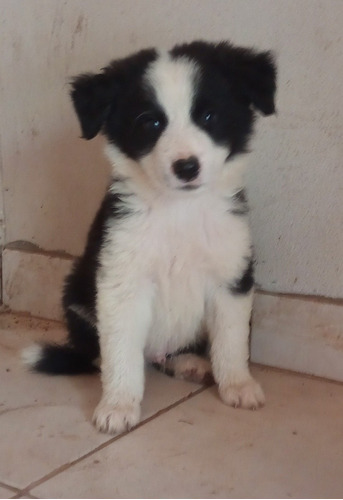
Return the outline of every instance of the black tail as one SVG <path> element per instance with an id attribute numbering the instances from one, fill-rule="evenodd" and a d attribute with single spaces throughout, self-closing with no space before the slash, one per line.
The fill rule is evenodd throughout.
<path id="1" fill-rule="evenodd" d="M 94 361 L 83 356 L 68 344 L 63 345 L 51 344 L 46 344 L 40 345 L 36 344 L 24 350 L 22 356 L 24 363 L 34 371 L 55 375 L 73 375 L 85 373 L 93 373 L 99 371 L 99 370 Z"/>

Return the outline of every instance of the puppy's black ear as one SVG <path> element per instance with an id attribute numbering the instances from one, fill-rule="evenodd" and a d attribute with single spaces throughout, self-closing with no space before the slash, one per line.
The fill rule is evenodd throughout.
<path id="1" fill-rule="evenodd" d="M 256 52 L 251 49 L 238 48 L 227 46 L 229 63 L 227 68 L 233 81 L 233 84 L 236 91 L 248 103 L 265 115 L 269 115 L 275 113 L 275 103 L 276 79 L 277 73 L 274 58 L 271 52 Z"/>
<path id="2" fill-rule="evenodd" d="M 83 74 L 73 79 L 71 83 L 72 88 L 71 92 L 71 96 L 81 127 L 82 133 L 82 137 L 88 140 L 94 138 L 100 131 L 110 111 L 114 96 L 114 84 L 109 75 L 103 74 Z"/>
<path id="3" fill-rule="evenodd" d="M 253 49 L 237 47 L 228 42 L 222 42 L 215 44 L 202 41 L 196 41 L 189 44 L 185 44 L 177 46 L 171 51 L 174 56 L 181 56 L 185 55 L 202 63 L 209 68 L 213 65 L 227 79 L 233 91 L 240 100 L 249 106 L 252 106 L 264 114 L 269 115 L 275 112 L 275 105 L 274 101 L 276 88 L 276 67 L 273 56 L 271 52 L 257 52 Z"/>

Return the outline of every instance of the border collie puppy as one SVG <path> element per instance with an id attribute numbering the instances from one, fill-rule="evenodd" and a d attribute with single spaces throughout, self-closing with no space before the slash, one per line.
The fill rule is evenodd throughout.
<path id="1" fill-rule="evenodd" d="M 264 404 L 263 390 L 249 373 L 249 326 L 253 296 L 253 260 L 243 180 L 244 159 L 256 111 L 268 116 L 274 112 L 276 68 L 271 54 L 233 46 L 229 43 L 196 42 L 178 45 L 168 52 L 149 49 L 113 62 L 98 74 L 84 74 L 73 79 L 71 96 L 85 139 L 92 139 L 101 131 L 107 139 L 106 152 L 112 167 L 112 176 L 107 193 L 91 227 L 84 253 L 76 262 L 65 284 L 63 303 L 69 336 L 65 345 L 36 345 L 26 353 L 26 362 L 37 371 L 55 374 L 72 374 L 95 371 L 100 357 L 103 395 L 94 415 L 94 423 L 100 431 L 114 433 L 129 429 L 139 423 L 144 387 L 144 369 L 145 359 L 166 373 L 183 379 L 205 382 L 214 377 L 222 401 L 230 406 L 254 409 Z"/>

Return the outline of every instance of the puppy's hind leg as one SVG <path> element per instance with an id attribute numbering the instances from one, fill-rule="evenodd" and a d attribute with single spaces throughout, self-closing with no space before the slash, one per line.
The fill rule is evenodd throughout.
<path id="1" fill-rule="evenodd" d="M 178 379 L 206 385 L 211 385 L 214 381 L 212 370 L 211 363 L 207 355 L 208 347 L 207 339 L 190 346 L 166 357 L 163 361 L 153 363 L 153 366 L 160 371 L 168 375 Z"/>
<path id="2" fill-rule="evenodd" d="M 197 355 L 195 354 L 189 353 L 187 354 L 181 354 L 168 357 L 164 363 L 159 364 L 155 363 L 154 366 L 168 375 L 176 378 L 177 379 L 184 380 L 200 384 L 210 385 L 214 382 L 210 360 Z"/>

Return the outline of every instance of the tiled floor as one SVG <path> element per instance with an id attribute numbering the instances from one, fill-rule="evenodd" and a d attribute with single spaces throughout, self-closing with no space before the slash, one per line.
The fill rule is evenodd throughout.
<path id="1" fill-rule="evenodd" d="M 334 498 L 343 497 L 343 385 L 304 377 L 271 369 L 255 367 L 253 371 L 264 387 L 267 397 L 267 406 L 257 412 L 229 409 L 219 401 L 215 387 L 207 388 L 171 379 L 154 371 L 148 371 L 142 423 L 130 433 L 114 437 L 97 433 L 90 423 L 91 414 L 101 392 L 98 376 L 71 377 L 51 377 L 26 373 L 19 360 L 19 351 L 36 339 L 60 339 L 63 335 L 61 324 L 4 314 L 0 316 L 0 365 L 1 375 L 0 400 L 0 498 L 106 498 L 127 497 L 152 498 L 293 497 Z"/>

